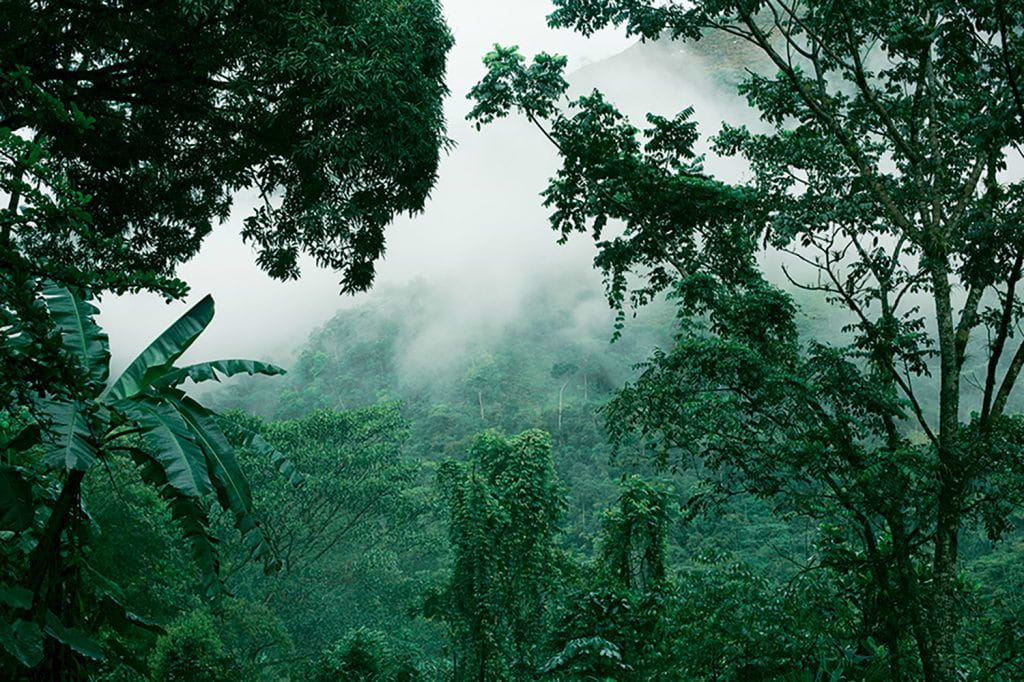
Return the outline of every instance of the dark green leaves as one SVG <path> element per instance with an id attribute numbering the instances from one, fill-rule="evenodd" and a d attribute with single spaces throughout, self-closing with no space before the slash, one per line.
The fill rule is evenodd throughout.
<path id="1" fill-rule="evenodd" d="M 21 472 L 11 466 L 0 466 L 0 531 L 22 531 L 31 526 L 34 518 L 35 507 L 30 483 Z"/>
<path id="2" fill-rule="evenodd" d="M 97 439 L 93 433 L 87 412 L 87 403 L 78 401 L 73 402 L 47 401 L 42 404 L 45 417 L 43 444 L 47 449 L 44 459 L 51 466 L 62 467 L 72 470 L 86 471 L 99 456 Z"/>
<path id="3" fill-rule="evenodd" d="M 87 294 L 73 294 L 69 288 L 48 281 L 43 288 L 42 293 L 54 323 L 60 331 L 64 345 L 87 376 L 90 384 L 98 394 L 107 381 L 110 356 L 108 337 L 98 326 L 93 318 L 100 311 L 90 303 Z"/>
<path id="4" fill-rule="evenodd" d="M 79 654 L 96 661 L 105 661 L 105 656 L 97 643 L 82 631 L 64 626 L 55 615 L 49 612 L 46 615 L 44 630 L 46 634 L 72 649 Z"/>
<path id="5" fill-rule="evenodd" d="M 494 50 L 486 55 L 483 60 L 488 72 L 482 80 L 472 88 L 468 96 L 477 102 L 467 118 L 476 121 L 477 127 L 508 115 L 512 110 L 518 110 L 532 120 L 548 118 L 554 111 L 558 101 L 569 85 L 562 76 L 567 60 L 560 56 L 553 56 L 543 53 L 537 55 L 529 66 L 525 66 L 525 59 L 518 51 L 518 46 L 504 47 L 495 44 Z"/>
<path id="6" fill-rule="evenodd" d="M 0 646 L 11 656 L 23 666 L 31 668 L 39 664 L 43 658 L 43 637 L 41 629 L 35 623 L 22 620 L 17 620 L 10 624 L 4 620 L 0 620 Z"/>
<path id="7" fill-rule="evenodd" d="M 180 355 L 185 352 L 211 321 L 214 313 L 214 305 L 212 297 L 207 295 L 175 322 L 145 349 L 124 371 L 120 376 L 108 389 L 105 395 L 107 400 L 115 401 L 134 396 L 141 392 L 157 378 L 167 373 Z"/>
<path id="8" fill-rule="evenodd" d="M 163 468 L 167 483 L 184 495 L 190 497 L 201 498 L 213 490 L 205 454 L 197 441 L 196 434 L 173 405 L 148 398 L 120 403 L 117 407 L 144 431 L 142 437 L 148 449 Z"/>
<path id="9" fill-rule="evenodd" d="M 550 222 L 563 243 L 574 232 L 590 232 L 599 250 L 594 262 L 604 275 L 609 301 L 614 308 L 644 305 L 670 286 L 674 278 L 702 270 L 731 281 L 753 277 L 752 257 L 758 236 L 752 199 L 742 188 L 732 187 L 706 176 L 693 150 L 697 135 L 692 109 L 685 109 L 672 119 L 655 116 L 647 118 L 652 127 L 640 132 L 598 91 L 570 102 L 568 114 L 559 105 L 567 86 L 561 75 L 566 61 L 540 53 L 528 67 L 516 48 L 497 47 L 484 58 L 489 72 L 468 94 L 477 103 L 468 117 L 480 126 L 517 110 L 542 128 L 562 156 L 562 165 L 543 193 L 545 206 L 551 209 Z M 622 221 L 626 226 L 622 235 L 608 240 L 603 234 L 610 221 Z M 643 273 L 644 283 L 631 290 L 630 275 Z"/>

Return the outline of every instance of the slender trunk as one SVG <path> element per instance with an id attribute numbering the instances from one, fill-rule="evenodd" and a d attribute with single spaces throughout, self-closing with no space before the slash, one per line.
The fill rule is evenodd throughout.
<path id="1" fill-rule="evenodd" d="M 10 196 L 7 211 L 12 214 L 4 225 L 2 233 L 0 236 L 0 246 L 7 249 L 10 245 L 11 235 L 11 225 L 20 202 L 21 194 L 20 189 L 17 184 L 23 176 L 24 170 L 20 163 L 16 163 L 14 168 L 16 179 L 16 184 Z"/>
<path id="2" fill-rule="evenodd" d="M 82 482 L 84 475 L 83 471 L 74 470 L 70 472 L 51 513 L 41 533 L 39 541 L 29 557 L 31 584 L 33 595 L 33 611 L 37 611 L 46 607 L 48 580 L 59 565 L 60 551 L 60 540 L 64 532 L 68 527 L 74 513 L 78 508 Z"/>
<path id="3" fill-rule="evenodd" d="M 482 391 L 478 389 L 478 396 L 479 412 L 481 421 L 485 421 L 484 411 L 484 407 L 482 397 Z"/>
<path id="4" fill-rule="evenodd" d="M 868 593 L 865 605 L 865 624 L 870 628 L 879 627 L 889 653 L 890 677 L 895 682 L 902 682 L 902 672 L 899 630 L 894 621 L 894 607 L 896 600 L 892 592 L 887 561 L 879 549 L 871 526 L 866 518 L 861 517 L 862 534 L 870 563 L 871 569 L 877 588 L 874 594 Z"/>
<path id="5" fill-rule="evenodd" d="M 79 623 L 77 584 L 75 563 L 62 562 L 61 540 L 65 533 L 71 529 L 80 508 L 81 485 L 85 472 L 76 470 L 70 472 L 55 503 L 52 511 L 41 533 L 39 542 L 29 557 L 30 588 L 33 594 L 33 603 L 26 617 L 41 623 L 46 611 L 52 612 L 64 624 L 75 628 Z M 74 656 L 68 648 L 47 637 L 45 644 L 43 665 L 33 670 L 33 680 L 81 680 L 82 673 Z M 71 575 L 62 575 L 62 568 L 71 571 Z"/>
<path id="6" fill-rule="evenodd" d="M 562 429 L 563 397 L 564 391 L 570 381 L 566 380 L 562 385 L 559 392 L 558 411 L 557 428 L 560 433 Z"/>
<path id="7" fill-rule="evenodd" d="M 960 484 L 960 467 L 957 441 L 959 422 L 959 369 L 957 360 L 948 275 L 948 260 L 940 250 L 934 248 L 929 257 L 936 311 L 940 357 L 940 389 L 938 451 L 938 491 L 936 529 L 932 572 L 934 595 L 932 608 L 928 609 L 935 666 L 935 679 L 939 682 L 952 682 L 956 679 L 955 640 L 958 624 L 954 597 L 960 518 L 958 489 Z"/>
<path id="8" fill-rule="evenodd" d="M 925 680 L 935 679 L 936 665 L 933 655 L 931 642 L 921 617 L 926 610 L 920 599 L 920 594 L 910 557 L 910 549 L 902 517 L 898 518 L 887 518 L 892 538 L 894 552 L 897 562 L 898 579 L 903 598 L 906 602 L 911 624 L 911 628 L 917 648 Z"/>

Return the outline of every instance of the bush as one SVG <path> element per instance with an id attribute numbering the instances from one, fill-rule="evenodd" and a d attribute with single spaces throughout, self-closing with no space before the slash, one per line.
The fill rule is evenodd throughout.
<path id="1" fill-rule="evenodd" d="M 362 628 L 351 631 L 341 640 L 324 651 L 314 666 L 310 676 L 312 682 L 333 682 L 337 680 L 344 680 L 354 682 L 413 682 L 422 679 L 410 656 L 401 654 L 389 645 L 386 636 L 383 632 Z"/>
<path id="2" fill-rule="evenodd" d="M 225 651 L 215 620 L 206 610 L 197 609 L 177 619 L 157 641 L 149 660 L 150 671 L 155 682 L 227 682 L 238 677 L 231 672 L 235 666 Z"/>

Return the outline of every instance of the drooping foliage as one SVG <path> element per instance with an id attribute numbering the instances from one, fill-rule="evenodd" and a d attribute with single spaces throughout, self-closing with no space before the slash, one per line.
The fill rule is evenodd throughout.
<path id="1" fill-rule="evenodd" d="M 63 346 L 88 380 L 77 400 L 46 400 L 39 403 L 40 420 L 24 425 L 18 437 L 8 442 L 8 458 L 3 468 L 9 484 L 2 503 L 17 523 L 5 529 L 21 541 L 8 551 L 6 578 L 14 583 L 18 599 L 10 601 L 3 626 L 33 638 L 32 648 L 10 637 L 0 644 L 24 667 L 43 664 L 59 675 L 77 674 L 76 656 L 102 661 L 106 654 L 84 633 L 104 626 L 146 625 L 124 610 L 120 589 L 109 577 L 97 576 L 89 599 L 108 606 L 92 613 L 82 611 L 86 595 L 79 592 L 83 574 L 89 570 L 84 547 L 92 530 L 82 502 L 82 485 L 87 473 L 108 465 L 109 458 L 126 457 L 136 465 L 143 480 L 163 495 L 192 548 L 192 556 L 201 573 L 202 593 L 215 594 L 220 588 L 215 540 L 211 537 L 204 498 L 213 496 L 230 515 L 253 556 L 272 571 L 278 562 L 253 513 L 251 490 L 215 414 L 178 387 L 188 377 L 199 379 L 238 374 L 281 374 L 281 368 L 256 361 L 231 360 L 179 368 L 173 365 L 213 319 L 213 300 L 206 296 L 160 335 L 115 379 L 107 382 L 109 358 L 107 337 L 95 323 L 96 308 L 74 290 L 51 284 L 44 289 L 52 317 L 59 323 Z M 279 470 L 297 485 L 303 480 L 290 462 L 270 448 L 256 433 L 244 437 L 248 446 L 267 451 Z"/>
<path id="2" fill-rule="evenodd" d="M 557 576 L 553 542 L 562 501 L 550 456 L 551 443 L 548 435 L 535 429 L 507 439 L 491 431 L 479 436 L 466 463 L 448 462 L 439 471 L 439 480 L 449 512 L 449 536 L 453 554 L 452 574 L 448 585 L 428 601 L 428 614 L 441 618 L 450 626 L 457 651 L 456 680 L 530 679 L 539 654 L 533 636 L 545 622 L 545 599 L 553 588 Z"/>

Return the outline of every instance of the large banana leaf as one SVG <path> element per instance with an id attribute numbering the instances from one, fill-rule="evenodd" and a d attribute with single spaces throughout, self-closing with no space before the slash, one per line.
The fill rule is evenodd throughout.
<path id="1" fill-rule="evenodd" d="M 274 447 L 255 431 L 243 428 L 237 424 L 225 424 L 233 440 L 243 448 L 269 457 L 273 466 L 294 486 L 298 487 L 304 483 L 304 475 L 298 470 L 290 459 Z"/>
<path id="2" fill-rule="evenodd" d="M 41 401 L 40 405 L 49 422 L 43 426 L 42 443 L 47 449 L 43 460 L 50 466 L 63 466 L 69 470 L 86 471 L 95 461 L 98 455 L 94 439 L 85 412 L 85 405 L 81 402 Z"/>
<path id="3" fill-rule="evenodd" d="M 117 403 L 116 408 L 144 429 L 141 437 L 163 469 L 168 484 L 187 497 L 200 498 L 213 491 L 205 454 L 188 424 L 174 407 L 166 402 L 147 398 L 138 398 Z"/>
<path id="4" fill-rule="evenodd" d="M 43 637 L 42 632 L 38 625 L 32 622 L 23 620 L 16 620 L 12 625 L 0 618 L 0 647 L 23 665 L 30 668 L 39 664 L 43 658 Z"/>
<path id="5" fill-rule="evenodd" d="M 219 592 L 221 585 L 219 578 L 219 561 L 216 550 L 217 539 L 208 532 L 209 522 L 204 508 L 200 500 L 185 495 L 169 484 L 164 467 L 146 451 L 138 448 L 127 448 L 137 465 L 144 481 L 158 490 L 163 498 L 167 501 L 174 519 L 179 523 L 185 537 L 191 546 L 193 559 L 200 570 L 201 578 L 201 593 L 208 597 L 212 597 Z"/>
<path id="6" fill-rule="evenodd" d="M 252 512 L 252 500 L 250 487 L 234 455 L 234 449 L 218 425 L 214 413 L 186 396 L 174 403 L 182 416 L 189 424 L 207 455 L 207 461 L 213 483 L 222 507 L 234 514 L 236 527 L 240 532 L 254 559 L 269 559 L 271 549 Z M 272 565 L 267 561 L 266 566 Z"/>
<path id="7" fill-rule="evenodd" d="M 63 344 L 81 364 L 89 379 L 96 389 L 89 397 L 93 397 L 101 391 L 108 378 L 110 354 L 108 337 L 94 321 L 94 316 L 100 311 L 90 303 L 88 293 L 79 295 L 66 288 L 48 280 L 44 285 L 42 292 L 52 318 L 61 333 Z"/>
<path id="8" fill-rule="evenodd" d="M 219 381 L 219 374 L 228 377 L 240 374 L 248 374 L 277 375 L 286 374 L 285 370 L 274 365 L 257 361 L 240 359 L 229 359 L 195 364 L 171 370 L 153 382 L 155 386 L 162 386 L 174 387 L 189 379 L 196 383 L 209 380 Z"/>
<path id="9" fill-rule="evenodd" d="M 85 633 L 77 629 L 64 626 L 54 614 L 48 611 L 45 616 L 45 623 L 44 632 L 49 636 L 80 654 L 97 661 L 104 661 L 105 657 L 99 645 Z"/>
<path id="10" fill-rule="evenodd" d="M 212 297 L 207 295 L 168 328 L 139 355 L 107 390 L 105 397 L 108 402 L 119 401 L 139 394 L 150 384 L 170 370 L 177 359 L 195 340 L 211 321 L 214 313 L 214 303 Z"/>

